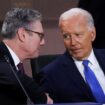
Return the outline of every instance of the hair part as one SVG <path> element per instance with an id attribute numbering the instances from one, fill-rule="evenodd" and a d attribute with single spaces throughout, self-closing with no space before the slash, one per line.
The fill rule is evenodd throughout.
<path id="1" fill-rule="evenodd" d="M 3 38 L 7 38 L 10 39 L 14 37 L 15 37 L 17 31 L 20 27 L 27 28 L 28 28 L 31 22 L 34 22 L 39 20 L 40 22 L 42 18 L 41 13 L 40 13 L 36 10 L 24 8 L 14 8 L 12 9 L 6 13 L 6 14 L 2 27 L 1 34 Z"/>
<path id="2" fill-rule="evenodd" d="M 80 15 L 84 17 L 85 18 L 88 25 L 89 30 L 92 30 L 94 26 L 94 21 L 92 15 L 87 11 L 81 8 L 74 8 L 70 9 L 60 15 L 59 21 L 59 25 L 62 21 L 67 20 L 75 16 Z"/>

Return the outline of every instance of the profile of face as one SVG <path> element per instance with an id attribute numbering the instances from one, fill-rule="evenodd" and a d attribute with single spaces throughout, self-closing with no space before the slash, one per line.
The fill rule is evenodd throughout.
<path id="1" fill-rule="evenodd" d="M 42 23 L 39 21 L 35 21 L 37 22 L 33 22 L 30 24 L 30 28 L 29 29 L 25 29 L 27 36 L 27 37 L 25 41 L 25 48 L 27 57 L 30 58 L 38 57 L 39 53 L 39 49 L 41 45 L 42 47 L 45 43 L 43 30 Z"/>
<path id="2" fill-rule="evenodd" d="M 73 57 L 78 60 L 82 60 L 86 58 L 90 53 L 92 49 L 92 43 L 95 39 L 95 28 L 94 28 L 90 30 L 88 27 L 88 26 L 87 22 L 85 18 L 81 16 L 74 16 L 71 18 L 66 20 L 62 20 L 60 23 L 60 28 L 62 32 L 64 43 L 64 44 L 66 48 L 72 56 Z"/>

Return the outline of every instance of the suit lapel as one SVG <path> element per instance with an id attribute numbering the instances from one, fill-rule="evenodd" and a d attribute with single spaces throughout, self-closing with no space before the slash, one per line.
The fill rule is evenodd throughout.
<path id="1" fill-rule="evenodd" d="M 14 62 L 11 55 L 9 51 L 3 42 L 0 42 L 0 53 L 4 56 L 8 57 L 10 63 L 15 70 L 16 68 Z"/>
<path id="2" fill-rule="evenodd" d="M 94 49 L 94 52 L 99 64 L 102 69 L 105 75 L 105 50 L 103 48 L 102 51 L 97 49 Z"/>
<path id="3" fill-rule="evenodd" d="M 72 80 L 76 86 L 80 91 L 84 93 L 90 98 L 92 97 L 93 99 L 93 96 L 90 89 L 86 83 L 85 82 L 83 78 L 77 68 L 74 62 L 74 61 L 70 55 L 70 53 L 69 55 L 66 51 L 65 56 L 65 61 L 64 59 L 65 63 L 65 67 L 67 67 L 67 71 L 68 69 L 67 74 L 70 78 L 71 80 L 72 78 Z"/>

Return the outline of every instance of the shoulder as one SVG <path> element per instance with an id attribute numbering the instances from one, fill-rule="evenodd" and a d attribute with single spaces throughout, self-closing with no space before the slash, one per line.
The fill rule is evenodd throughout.
<path id="1" fill-rule="evenodd" d="M 71 56 L 66 53 L 63 54 L 59 55 L 57 58 L 43 68 L 42 69 L 43 72 L 48 73 L 52 73 L 56 72 L 56 73 L 60 71 L 60 72 L 64 69 L 66 65 L 68 65 L 72 62 L 72 58 L 70 57 Z"/>
<path id="2" fill-rule="evenodd" d="M 105 55 L 105 49 L 93 49 L 94 53 L 100 55 Z"/>
<path id="3" fill-rule="evenodd" d="M 0 53 L 0 62 L 5 62 L 6 61 L 4 55 L 1 55 Z"/>
<path id="4" fill-rule="evenodd" d="M 93 50 L 95 55 L 98 60 L 100 60 L 104 61 L 105 59 L 105 49 L 95 49 Z"/>
<path id="5" fill-rule="evenodd" d="M 65 60 L 63 60 L 64 58 L 64 54 L 60 54 L 62 55 L 57 56 L 55 59 L 45 66 L 46 67 L 55 66 L 53 65 L 57 66 L 56 65 L 61 63 Z"/>

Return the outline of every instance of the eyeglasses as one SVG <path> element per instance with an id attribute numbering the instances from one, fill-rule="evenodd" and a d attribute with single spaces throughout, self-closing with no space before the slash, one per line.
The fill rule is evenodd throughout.
<path id="1" fill-rule="evenodd" d="M 28 29 L 25 28 L 26 31 L 28 31 L 32 32 L 36 34 L 40 37 L 40 40 L 41 42 L 44 37 L 45 36 L 44 33 L 37 32 L 32 30 Z"/>

